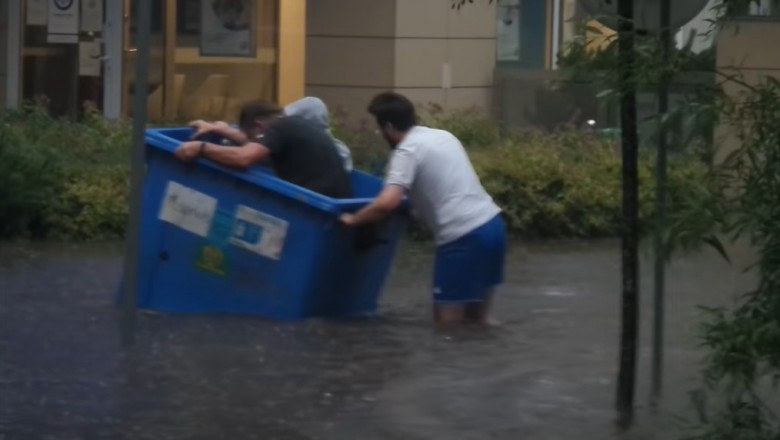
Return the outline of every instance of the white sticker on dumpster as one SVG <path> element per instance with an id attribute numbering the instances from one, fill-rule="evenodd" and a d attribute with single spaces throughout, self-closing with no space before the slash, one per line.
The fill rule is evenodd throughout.
<path id="1" fill-rule="evenodd" d="M 166 190 L 160 212 L 159 219 L 202 237 L 207 237 L 218 204 L 217 199 L 173 181 L 169 181 Z"/>
<path id="2" fill-rule="evenodd" d="M 244 249 L 278 261 L 281 256 L 288 229 L 288 222 L 253 209 L 243 205 L 238 205 L 236 212 L 236 218 L 230 243 Z"/>

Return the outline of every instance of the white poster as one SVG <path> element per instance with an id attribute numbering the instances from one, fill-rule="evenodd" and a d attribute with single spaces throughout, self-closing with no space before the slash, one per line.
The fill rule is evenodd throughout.
<path id="1" fill-rule="evenodd" d="M 103 28 L 103 0 L 82 0 L 81 15 L 81 31 L 88 32 L 102 32 Z"/>
<path id="2" fill-rule="evenodd" d="M 27 0 L 26 5 L 26 23 L 29 25 L 46 25 L 48 20 L 48 0 Z"/>
<path id="3" fill-rule="evenodd" d="M 96 77 L 101 76 L 101 70 L 102 66 L 101 59 L 101 46 L 99 42 L 79 42 L 79 76 Z"/>
<path id="4" fill-rule="evenodd" d="M 79 25 L 79 0 L 49 0 L 48 7 L 48 26 L 49 42 L 70 42 L 73 40 L 78 41 Z M 64 35 L 70 37 L 65 39 Z"/>
<path id="5" fill-rule="evenodd" d="M 179 227 L 187 231 L 205 238 L 208 235 L 217 206 L 217 199 L 173 181 L 169 181 L 166 190 L 159 215 L 159 219 Z"/>
<path id="6" fill-rule="evenodd" d="M 254 31 L 255 15 L 253 6 L 255 2 L 251 0 L 201 0 L 200 49 L 200 56 L 231 57 L 255 57 Z"/>
<path id="7" fill-rule="evenodd" d="M 237 208 L 233 233 L 229 243 L 249 251 L 278 261 L 281 256 L 288 229 L 288 222 L 271 216 L 240 204 Z"/>
<path id="8" fill-rule="evenodd" d="M 509 6 L 498 7 L 499 18 L 497 25 L 497 61 L 520 61 L 520 24 L 519 7 Z"/>

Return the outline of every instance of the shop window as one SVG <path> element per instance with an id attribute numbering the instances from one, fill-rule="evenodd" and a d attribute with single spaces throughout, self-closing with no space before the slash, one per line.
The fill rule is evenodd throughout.
<path id="1" fill-rule="evenodd" d="M 222 2 L 202 2 L 198 0 L 177 0 L 177 21 L 175 41 L 174 94 L 172 107 L 179 119 L 206 118 L 234 121 L 242 105 L 248 101 L 261 99 L 271 101 L 276 100 L 277 40 L 277 0 L 245 0 Z"/>
<path id="2" fill-rule="evenodd" d="M 539 69 L 545 69 L 548 41 L 548 2 L 544 0 L 499 0 L 497 4 L 497 62 L 502 65 L 524 68 Z"/>

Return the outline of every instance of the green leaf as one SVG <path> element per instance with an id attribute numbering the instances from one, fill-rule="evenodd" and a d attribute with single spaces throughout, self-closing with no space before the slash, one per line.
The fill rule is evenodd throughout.
<path id="1" fill-rule="evenodd" d="M 718 252 L 724 260 L 731 264 L 730 258 L 723 244 L 720 239 L 713 235 L 709 235 L 711 236 L 704 237 L 703 240 L 704 243 L 710 246 Z"/>
<path id="2" fill-rule="evenodd" d="M 607 98 L 615 94 L 617 92 L 613 89 L 606 89 L 601 91 L 596 95 L 597 99 L 602 99 Z"/>

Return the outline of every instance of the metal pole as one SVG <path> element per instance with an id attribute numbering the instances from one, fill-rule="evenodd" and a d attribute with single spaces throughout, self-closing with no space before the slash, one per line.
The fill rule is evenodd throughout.
<path id="1" fill-rule="evenodd" d="M 658 97 L 658 140 L 656 182 L 656 228 L 654 240 L 655 251 L 654 272 L 654 307 L 652 361 L 651 396 L 651 406 L 654 410 L 658 408 L 663 386 L 663 363 L 665 284 L 665 253 L 663 248 L 662 233 L 666 226 L 667 170 L 667 155 L 668 143 L 667 132 L 664 120 L 668 111 L 669 85 L 669 75 L 664 70 L 659 78 Z M 668 66 L 671 54 L 670 0 L 661 0 L 660 17 L 660 38 L 662 46 L 662 66 Z"/>
<path id="2" fill-rule="evenodd" d="M 123 311 L 121 321 L 121 334 L 122 342 L 125 347 L 133 346 L 135 339 L 137 295 L 137 274 L 139 253 L 140 221 L 145 162 L 145 142 L 144 138 L 147 114 L 147 99 L 150 37 L 151 13 L 151 0 L 132 0 L 138 3 L 137 30 L 137 46 L 138 50 L 136 59 L 133 110 L 130 215 L 127 231 L 127 239 L 124 269 L 124 282 Z"/>
<path id="3" fill-rule="evenodd" d="M 635 59 L 634 44 L 635 38 L 633 0 L 619 0 L 618 5 L 619 24 L 618 28 L 619 60 L 618 67 L 620 79 L 621 107 L 622 190 L 623 196 L 622 209 L 622 314 L 619 371 L 616 407 L 618 411 L 620 428 L 628 428 L 633 423 L 638 333 L 639 304 L 638 269 L 638 163 L 637 106 L 635 84 Z"/>

